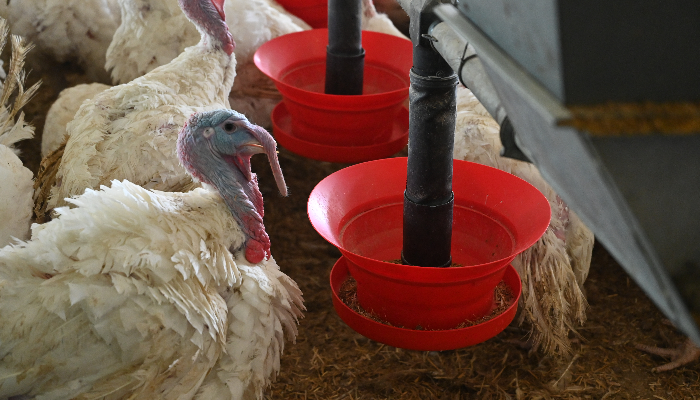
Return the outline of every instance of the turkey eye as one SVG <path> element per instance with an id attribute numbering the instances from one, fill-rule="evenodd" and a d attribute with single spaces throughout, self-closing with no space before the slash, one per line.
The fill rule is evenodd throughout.
<path id="1" fill-rule="evenodd" d="M 235 129 L 235 124 L 231 122 L 227 122 L 224 126 L 225 131 L 231 133 L 229 132 L 233 132 Z"/>

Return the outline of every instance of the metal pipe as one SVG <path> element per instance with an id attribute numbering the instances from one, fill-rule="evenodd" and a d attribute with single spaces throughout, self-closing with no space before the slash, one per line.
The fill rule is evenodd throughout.
<path id="1" fill-rule="evenodd" d="M 453 69 L 457 73 L 461 83 L 472 91 L 474 95 L 501 127 L 500 134 L 501 141 L 503 145 L 502 156 L 517 159 L 522 161 L 531 162 L 518 146 L 516 140 L 516 133 L 507 115 L 506 111 L 473 46 L 451 28 L 448 24 L 443 22 L 432 25 L 428 32 L 431 37 L 431 43 L 435 49 Z"/>
<path id="2" fill-rule="evenodd" d="M 472 45 L 459 35 L 444 22 L 432 26 L 428 34 L 433 37 L 432 44 L 435 49 L 445 60 L 457 74 L 461 82 L 472 91 L 475 96 L 497 122 L 501 124 L 506 117 L 506 112 L 502 105 L 499 97 Z"/>
<path id="3" fill-rule="evenodd" d="M 327 49 L 325 94 L 348 95 L 361 95 L 363 90 L 363 77 L 365 52 L 362 47 L 361 28 L 361 14 L 362 10 L 360 0 L 328 0 L 328 39 L 329 43 Z"/>
<path id="4" fill-rule="evenodd" d="M 449 267 L 451 263 L 451 242 L 454 196 L 452 190 L 452 159 L 456 111 L 455 87 L 457 83 L 457 77 L 452 69 L 438 53 L 433 50 L 429 43 L 421 40 L 414 48 L 414 65 L 410 73 L 411 84 L 409 92 L 409 144 L 407 180 L 404 203 L 403 240 L 402 260 L 403 264 L 431 267 Z"/>

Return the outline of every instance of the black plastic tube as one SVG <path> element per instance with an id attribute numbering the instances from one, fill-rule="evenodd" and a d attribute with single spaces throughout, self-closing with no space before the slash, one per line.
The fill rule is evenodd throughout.
<path id="1" fill-rule="evenodd" d="M 410 109 L 409 124 L 409 146 L 407 180 L 404 204 L 402 263 L 428 267 L 449 267 L 451 263 L 451 243 L 453 207 L 452 177 L 453 169 L 452 164 L 456 110 L 455 87 L 458 81 L 457 76 L 440 55 L 431 48 L 419 45 L 414 47 L 414 66 L 410 74 L 411 84 L 409 94 Z"/>
<path id="2" fill-rule="evenodd" d="M 328 35 L 329 43 L 327 49 L 325 94 L 348 95 L 361 95 L 363 90 L 363 79 L 365 51 L 362 47 L 361 30 L 361 0 L 328 0 Z"/>

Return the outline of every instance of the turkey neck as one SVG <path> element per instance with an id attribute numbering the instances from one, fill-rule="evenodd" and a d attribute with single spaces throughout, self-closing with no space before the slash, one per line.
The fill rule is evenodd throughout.
<path id="1" fill-rule="evenodd" d="M 173 88 L 191 104 L 198 104 L 217 103 L 229 106 L 228 99 L 236 74 L 236 59 L 233 52 L 228 52 L 222 44 L 222 40 L 230 39 L 232 47 L 234 45 L 227 26 L 213 7 L 208 12 L 197 5 L 201 3 L 208 4 L 210 0 L 180 0 L 182 10 L 200 33 L 201 40 L 195 45 L 187 48 L 169 63 L 156 68 L 147 74 L 133 81 L 158 81 L 167 86 Z"/>
<path id="2" fill-rule="evenodd" d="M 177 57 L 167 64 L 157 68 L 137 80 L 148 77 L 148 81 L 158 80 L 168 87 L 176 88 L 178 94 L 186 99 L 188 104 L 207 104 L 218 103 L 228 106 L 228 96 L 231 90 L 236 74 L 236 62 L 235 55 L 229 55 L 219 49 L 209 47 L 205 43 L 201 43 L 187 48 Z"/>
<path id="3" fill-rule="evenodd" d="M 258 187 L 257 176 L 253 172 L 250 182 L 246 180 L 242 172 L 218 155 L 211 154 L 205 158 L 198 158 L 205 161 L 208 165 L 204 170 L 216 172 L 202 173 L 201 177 L 216 188 L 236 221 L 239 225 L 246 238 L 245 247 L 250 239 L 261 244 L 264 251 L 269 254 L 270 242 L 263 223 L 264 210 L 263 205 L 263 199 Z M 230 249 L 234 251 L 239 249 Z"/>
<path id="4" fill-rule="evenodd" d="M 178 0 L 178 3 L 187 18 L 196 26 L 202 37 L 202 41 L 213 47 L 219 48 L 228 54 L 232 54 L 235 48 L 235 43 L 229 31 L 224 19 L 223 0 Z"/>

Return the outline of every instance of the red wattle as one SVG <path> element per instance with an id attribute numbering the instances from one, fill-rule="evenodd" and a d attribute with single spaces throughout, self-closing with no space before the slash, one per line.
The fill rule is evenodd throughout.
<path id="1" fill-rule="evenodd" d="M 253 240 L 249 240 L 246 244 L 245 255 L 247 261 L 254 264 L 260 263 L 265 258 L 267 254 L 261 243 Z"/>
<path id="2" fill-rule="evenodd" d="M 232 37 L 230 33 L 231 32 L 227 32 L 227 42 L 225 43 L 223 48 L 225 52 L 229 55 L 230 55 L 234 52 L 235 48 L 235 42 Z"/>
<path id="3" fill-rule="evenodd" d="M 230 56 L 233 53 L 235 49 L 235 45 L 231 44 L 232 43 L 228 43 L 223 46 L 223 50 Z"/>

